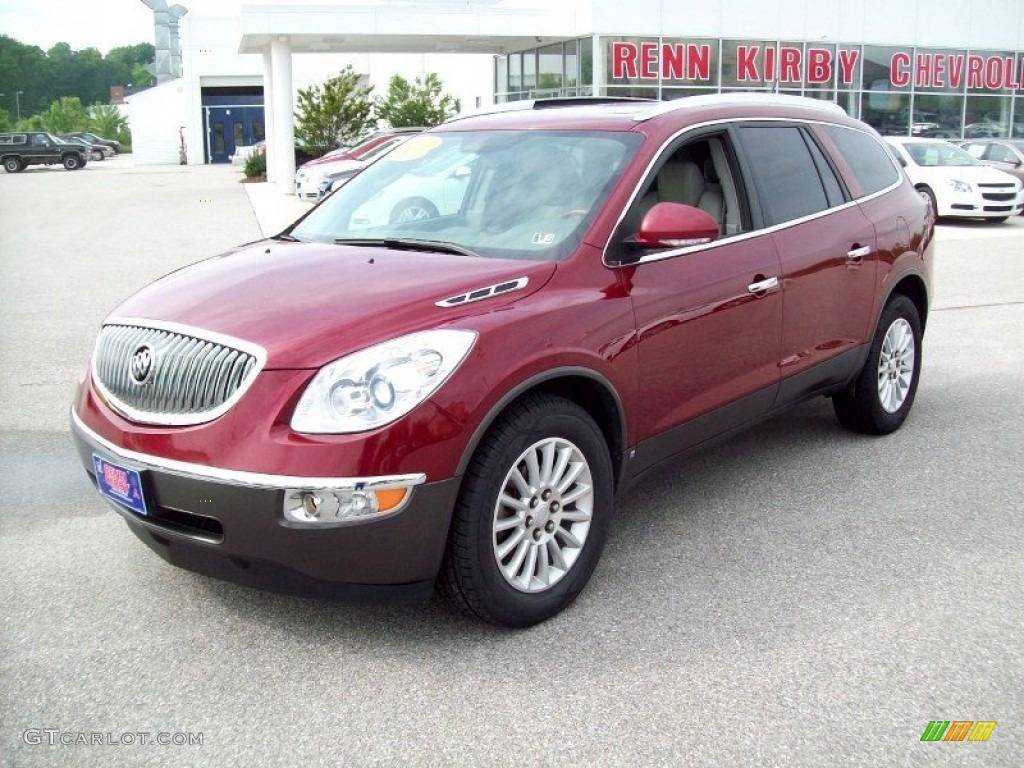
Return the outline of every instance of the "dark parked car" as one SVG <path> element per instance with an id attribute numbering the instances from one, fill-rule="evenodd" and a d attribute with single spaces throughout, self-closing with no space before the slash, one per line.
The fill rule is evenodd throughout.
<path id="1" fill-rule="evenodd" d="M 435 582 L 460 606 L 489 622 L 525 627 L 558 613 L 584 588 L 601 554 L 616 494 L 672 458 L 814 396 L 830 396 L 840 423 L 856 431 L 885 435 L 905 423 L 918 387 L 932 261 L 933 215 L 872 130 L 832 105 L 793 97 L 721 95 L 662 103 L 556 100 L 449 122 L 412 139 L 366 169 L 283 234 L 170 274 L 124 302 L 105 322 L 75 398 L 71 420 L 78 452 L 99 490 L 146 544 L 172 564 L 243 584 L 319 595 L 427 593 Z M 452 196 L 434 216 L 396 218 L 373 208 L 382 188 L 417 185 Z M 892 482 L 890 462 L 879 461 L 879 482 Z"/>
<path id="2" fill-rule="evenodd" d="M 31 165 L 47 165 L 62 164 L 67 170 L 75 170 L 83 167 L 87 164 L 89 151 L 86 147 L 70 144 L 48 133 L 27 131 L 29 132 L 10 132 L 0 133 L 0 161 L 7 173 L 16 173 Z"/>
<path id="3" fill-rule="evenodd" d="M 69 134 L 61 134 L 59 138 L 63 141 L 86 148 L 90 159 L 94 161 L 102 161 L 114 153 L 113 149 L 107 145 L 93 144 L 86 139 L 73 136 Z"/>
<path id="4" fill-rule="evenodd" d="M 982 139 L 960 142 L 960 146 L 981 163 L 994 167 L 1016 177 L 1024 183 L 1024 139 Z"/>
<path id="5" fill-rule="evenodd" d="M 120 143 L 116 140 L 106 139 L 98 136 L 90 132 L 71 132 L 66 135 L 84 139 L 93 144 L 99 144 L 111 147 L 115 153 L 120 153 L 121 147 Z"/>

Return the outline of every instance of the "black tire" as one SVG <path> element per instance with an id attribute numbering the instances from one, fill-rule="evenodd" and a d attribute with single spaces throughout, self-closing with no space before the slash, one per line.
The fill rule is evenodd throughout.
<path id="1" fill-rule="evenodd" d="M 585 586 L 598 561 L 610 523 L 613 493 L 613 470 L 608 448 L 599 427 L 585 410 L 569 400 L 549 395 L 532 394 L 517 402 L 501 415 L 483 439 L 467 469 L 454 511 L 446 553 L 438 581 L 440 590 L 462 609 L 485 621 L 511 627 L 527 627 L 548 619 L 569 605 Z M 581 548 L 573 548 L 574 559 L 560 575 L 552 570 L 552 583 L 531 593 L 514 587 L 500 568 L 497 548 L 518 531 L 498 532 L 495 525 L 500 509 L 510 509 L 497 503 L 514 467 L 525 467 L 524 456 L 543 441 L 554 439 L 579 451 L 589 471 L 593 493 L 589 528 L 583 535 Z M 543 537 L 546 530 L 558 549 L 562 527 L 575 529 L 574 524 L 546 519 L 551 515 L 570 513 L 575 502 L 566 501 L 564 507 L 556 511 L 554 501 L 545 501 L 532 530 L 525 527 L 521 541 Z M 543 544 L 545 562 L 549 562 L 549 544 Z M 548 492 L 537 489 L 533 501 Z M 541 514 L 549 527 L 540 528 Z M 526 527 L 532 518 L 524 512 Z"/>
<path id="2" fill-rule="evenodd" d="M 101 161 L 105 159 L 105 156 L 103 152 L 99 150 L 94 150 L 90 152 L 91 156 L 91 161 Z"/>
<path id="3" fill-rule="evenodd" d="M 83 164 L 81 160 L 77 155 L 70 154 L 63 157 L 63 167 L 68 170 L 75 170 L 80 168 Z"/>
<path id="4" fill-rule="evenodd" d="M 1003 216 L 1005 217 L 989 218 L 985 219 L 988 223 L 997 224 L 1006 222 L 1009 218 L 1009 216 Z"/>
<path id="5" fill-rule="evenodd" d="M 4 168 L 7 173 L 17 173 L 23 170 L 23 165 L 19 158 L 15 157 L 7 157 L 9 158 L 4 158 L 3 163 Z"/>
<path id="6" fill-rule="evenodd" d="M 854 431 L 867 434 L 880 435 L 891 433 L 901 426 L 911 410 L 918 386 L 922 359 L 922 331 L 919 313 L 914 303 L 905 296 L 898 294 L 890 298 L 881 315 L 863 368 L 848 390 L 832 397 L 833 406 L 838 419 L 842 425 Z M 883 344 L 890 329 L 901 320 L 908 325 L 912 335 L 914 358 L 912 364 L 909 386 L 898 408 L 890 411 L 883 404 L 879 389 L 883 377 L 879 374 L 883 364 Z"/>
<path id="7" fill-rule="evenodd" d="M 395 224 L 412 222 L 437 218 L 439 214 L 435 205 L 424 198 L 412 198 L 400 201 L 391 212 L 389 223 L 393 225 Z"/>
<path id="8" fill-rule="evenodd" d="M 927 186 L 923 185 L 917 188 L 918 193 L 929 202 L 931 206 L 931 209 L 935 218 L 938 219 L 937 204 L 934 192 Z"/>

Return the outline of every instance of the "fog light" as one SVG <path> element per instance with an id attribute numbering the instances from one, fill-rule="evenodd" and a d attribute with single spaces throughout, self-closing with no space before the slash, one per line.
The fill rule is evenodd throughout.
<path id="1" fill-rule="evenodd" d="M 285 519 L 292 522 L 315 525 L 336 523 L 371 517 L 396 510 L 403 504 L 409 493 L 409 488 L 395 488 L 377 491 L 362 489 L 358 490 L 348 489 L 288 489 L 284 494 L 283 511 Z"/>

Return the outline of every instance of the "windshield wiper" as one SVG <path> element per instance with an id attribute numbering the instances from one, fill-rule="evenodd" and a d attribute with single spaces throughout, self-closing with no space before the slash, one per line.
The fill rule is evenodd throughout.
<path id="1" fill-rule="evenodd" d="M 292 242 L 303 242 L 286 232 L 283 232 L 269 238 L 273 240 L 278 240 Z"/>
<path id="2" fill-rule="evenodd" d="M 343 245 L 370 246 L 398 250 L 415 250 L 463 255 L 465 256 L 478 257 L 477 253 L 458 245 L 446 241 L 424 240 L 405 238 L 341 238 L 334 240 L 334 244 Z"/>

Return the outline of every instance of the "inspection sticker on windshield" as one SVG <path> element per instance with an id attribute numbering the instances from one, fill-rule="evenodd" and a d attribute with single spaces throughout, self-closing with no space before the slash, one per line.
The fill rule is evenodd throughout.
<path id="1" fill-rule="evenodd" d="M 535 233 L 531 242 L 535 245 L 551 245 L 555 240 L 555 234 L 551 233 Z"/>
<path id="2" fill-rule="evenodd" d="M 388 162 L 404 162 L 419 159 L 435 149 L 442 144 L 442 139 L 437 136 L 430 135 L 428 136 L 416 136 L 404 142 L 385 156 Z"/>
<path id="3" fill-rule="evenodd" d="M 141 486 L 141 477 L 138 471 L 121 467 L 111 463 L 94 453 L 92 457 L 98 487 L 101 493 L 110 500 L 127 507 L 142 515 L 147 515 L 147 510 Z"/>

